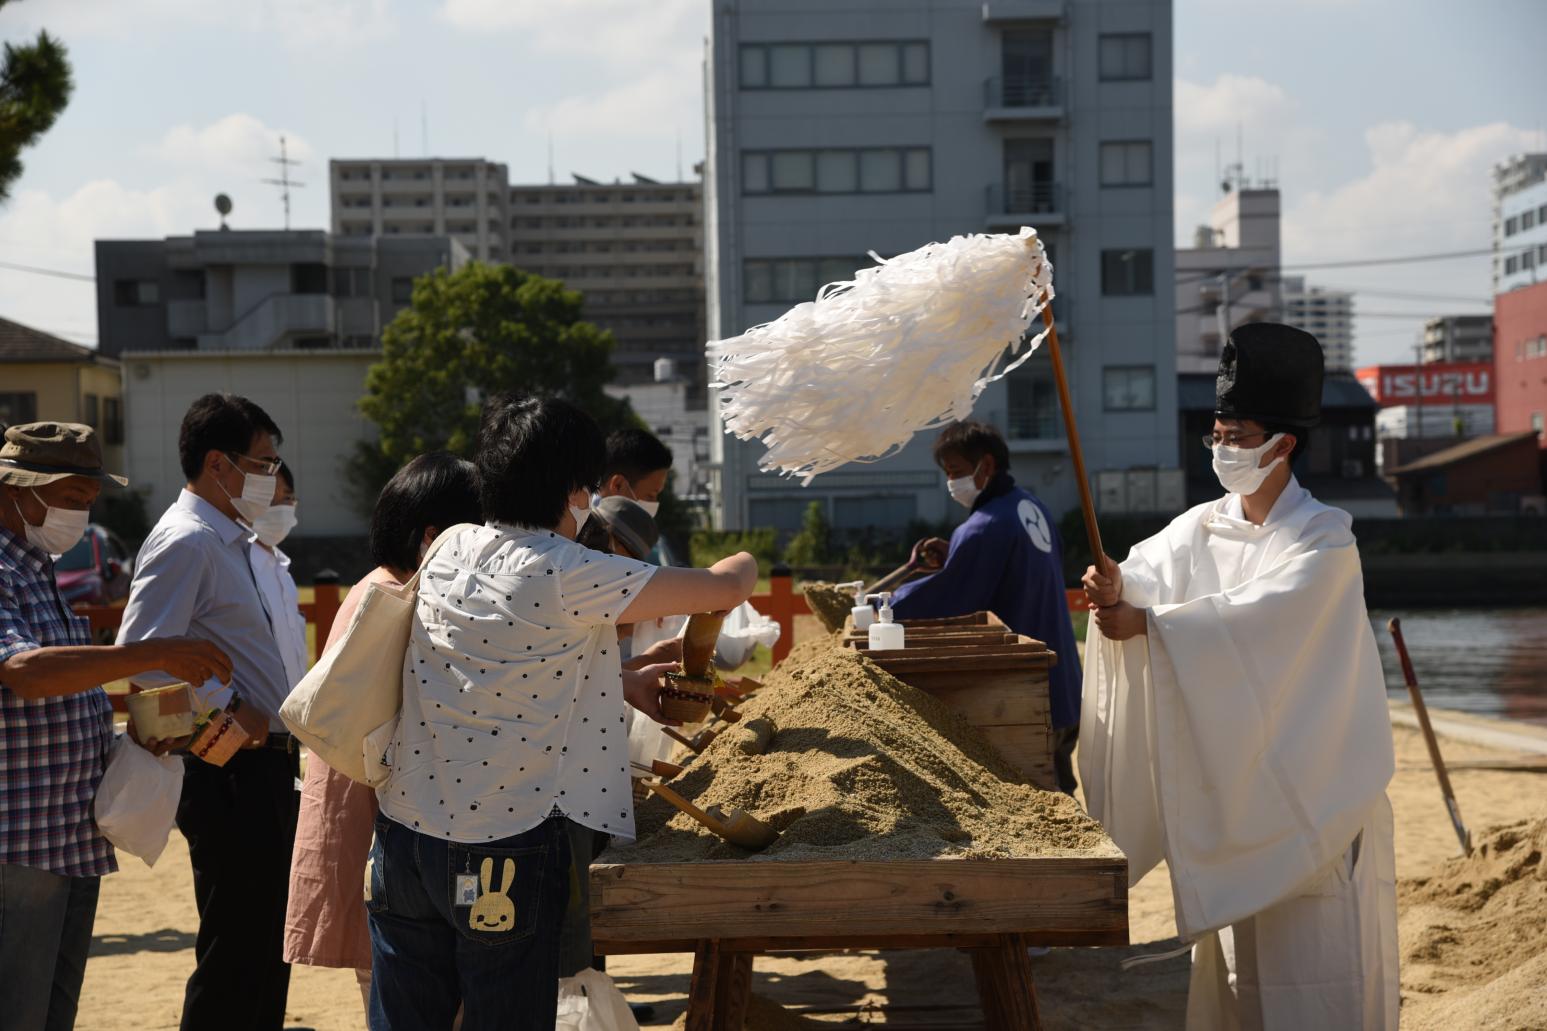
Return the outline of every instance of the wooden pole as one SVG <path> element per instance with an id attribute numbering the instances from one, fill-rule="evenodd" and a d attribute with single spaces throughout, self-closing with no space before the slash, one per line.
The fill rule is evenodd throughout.
<path id="1" fill-rule="evenodd" d="M 1047 331 L 1046 339 L 1048 346 L 1070 451 L 1078 486 L 1083 516 L 1095 568 L 1105 576 L 1106 564 L 1090 484 L 1085 465 L 1070 392 L 1050 301 L 1042 310 L 1042 318 Z"/>
<path id="2" fill-rule="evenodd" d="M 1404 677 L 1414 708 L 1444 799 L 1453 827 L 1465 854 L 1470 857 L 1472 850 L 1469 831 L 1464 826 L 1437 740 L 1433 731 L 1401 630 L 1399 618 L 1392 618 L 1388 623 L 1388 629 L 1395 643 Z"/>

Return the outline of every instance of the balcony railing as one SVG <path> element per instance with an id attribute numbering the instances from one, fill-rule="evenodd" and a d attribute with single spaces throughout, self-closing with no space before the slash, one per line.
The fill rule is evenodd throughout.
<path id="1" fill-rule="evenodd" d="M 1048 181 L 1038 181 L 1026 186 L 1010 187 L 1000 184 L 990 184 L 986 190 L 988 214 L 992 216 L 1031 214 L 1053 214 L 1062 212 L 1062 190 L 1059 184 Z"/>
<path id="2" fill-rule="evenodd" d="M 1002 111 L 1009 116 L 1046 111 L 1050 116 L 1060 113 L 1063 102 L 1063 83 L 1060 77 L 994 76 L 984 81 L 984 103 L 987 110 L 994 112 Z"/>

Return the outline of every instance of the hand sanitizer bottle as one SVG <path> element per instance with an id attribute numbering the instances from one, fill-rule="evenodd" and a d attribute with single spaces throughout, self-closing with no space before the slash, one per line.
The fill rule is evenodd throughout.
<path id="1" fill-rule="evenodd" d="M 892 595 L 890 591 L 867 597 L 880 599 L 881 605 L 877 621 L 871 624 L 868 629 L 868 640 L 869 648 L 874 651 L 882 651 L 901 650 L 905 648 L 905 630 L 903 626 L 893 621 L 893 611 L 890 606 Z"/>
<path id="2" fill-rule="evenodd" d="M 856 581 L 834 585 L 837 589 L 854 591 L 854 605 L 851 611 L 851 618 L 855 631 L 863 631 L 873 624 L 875 619 L 875 612 L 869 603 L 864 592 L 864 585 L 862 581 Z"/>

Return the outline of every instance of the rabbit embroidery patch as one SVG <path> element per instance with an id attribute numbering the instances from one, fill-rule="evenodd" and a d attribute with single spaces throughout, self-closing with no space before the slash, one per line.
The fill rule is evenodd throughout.
<path id="1" fill-rule="evenodd" d="M 509 857 L 504 860 L 502 875 L 502 890 L 496 891 L 492 888 L 493 860 L 491 856 L 481 860 L 480 877 L 482 893 L 472 904 L 469 914 L 469 926 L 472 931 L 498 932 L 511 930 L 515 923 L 515 906 L 508 893 L 513 886 L 516 869 L 515 861 Z"/>

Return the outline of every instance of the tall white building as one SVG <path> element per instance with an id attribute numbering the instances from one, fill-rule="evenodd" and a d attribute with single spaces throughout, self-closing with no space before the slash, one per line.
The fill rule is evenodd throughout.
<path id="1" fill-rule="evenodd" d="M 715 5 L 708 56 L 705 254 L 709 337 L 731 337 L 813 297 L 822 282 L 849 278 L 870 251 L 890 255 L 958 234 L 1035 227 L 1050 245 L 1058 296 L 1055 305 L 1089 471 L 1168 468 L 1177 463 L 1172 223 L 1172 52 L 1170 3 L 1133 0 L 841 0 L 796 7 L 776 0 L 722 0 Z M 726 437 L 717 426 L 711 436 L 713 514 L 717 525 L 796 528 L 809 501 L 821 501 L 837 529 L 889 528 L 956 515 L 924 433 L 894 458 L 872 465 L 852 465 L 819 477 L 808 488 L 757 470 L 763 446 Z M 1041 353 L 1010 378 L 985 390 L 973 414 L 1000 427 L 1009 438 L 1014 476 L 1060 512 L 1075 506 L 1077 495 L 1047 358 Z"/>
<path id="2" fill-rule="evenodd" d="M 1283 309 L 1280 279 L 1280 199 L 1278 189 L 1240 185 L 1225 192 L 1213 207 L 1209 225 L 1196 229 L 1193 248 L 1175 250 L 1175 292 L 1177 373 L 1215 374 L 1222 344 L 1231 329 L 1248 322 L 1280 320 Z"/>
<path id="3" fill-rule="evenodd" d="M 1493 172 L 1493 273 L 1494 293 L 1499 294 L 1547 280 L 1547 152 L 1514 156 L 1496 165 Z"/>
<path id="4" fill-rule="evenodd" d="M 344 236 L 444 235 L 456 239 L 478 261 L 505 261 L 509 259 L 510 203 L 507 166 L 477 158 L 426 158 L 422 159 L 334 159 L 329 164 L 332 232 Z"/>
<path id="5" fill-rule="evenodd" d="M 1281 280 L 1283 321 L 1314 335 L 1322 345 L 1327 372 L 1351 372 L 1354 367 L 1354 335 L 1353 331 L 1354 297 L 1353 292 L 1330 289 L 1307 284 L 1304 277 L 1286 277 Z"/>

